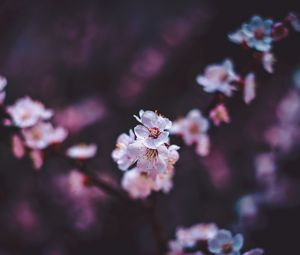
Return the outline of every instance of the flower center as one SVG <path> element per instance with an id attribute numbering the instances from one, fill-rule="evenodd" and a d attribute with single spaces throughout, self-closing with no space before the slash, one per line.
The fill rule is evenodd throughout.
<path id="1" fill-rule="evenodd" d="M 150 149 L 148 148 L 146 152 L 146 155 L 147 159 L 151 160 L 156 159 L 158 155 L 158 151 L 155 149 Z"/>
<path id="2" fill-rule="evenodd" d="M 200 129 L 198 125 L 195 123 L 191 123 L 189 126 L 189 130 L 191 134 L 196 134 L 200 133 Z"/>
<path id="3" fill-rule="evenodd" d="M 149 128 L 149 137 L 157 139 L 161 133 L 159 129 L 156 127 L 152 127 L 154 128 Z"/>
<path id="4" fill-rule="evenodd" d="M 257 29 L 254 33 L 255 38 L 258 40 L 262 40 L 264 37 L 265 32 L 264 34 L 264 29 L 265 28 L 261 27 Z"/>
<path id="5" fill-rule="evenodd" d="M 222 252 L 226 254 L 227 254 L 232 252 L 232 244 L 230 243 L 225 243 L 227 244 L 223 244 L 222 247 Z"/>
<path id="6" fill-rule="evenodd" d="M 32 130 L 32 136 L 33 140 L 40 140 L 42 138 L 42 134 L 40 130 L 36 128 Z"/>

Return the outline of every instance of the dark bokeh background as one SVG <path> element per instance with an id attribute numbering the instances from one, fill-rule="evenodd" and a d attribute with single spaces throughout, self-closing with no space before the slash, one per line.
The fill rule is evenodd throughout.
<path id="1" fill-rule="evenodd" d="M 0 0 L 0 73 L 8 78 L 7 103 L 13 103 L 16 98 L 26 95 L 41 100 L 48 106 L 57 110 L 57 123 L 72 127 L 73 123 L 64 116 L 68 110 L 86 108 L 77 122 L 85 121 L 85 116 L 90 116 L 91 121 L 74 130 L 68 143 L 84 141 L 98 143 L 100 155 L 91 163 L 102 175 L 116 183 L 120 182 L 122 174 L 111 159 L 110 154 L 114 147 L 117 136 L 135 125 L 135 120 L 131 117 L 140 109 L 157 109 L 172 120 L 194 108 L 204 109 L 211 99 L 195 82 L 195 77 L 210 63 L 219 62 L 228 57 L 234 60 L 237 70 L 244 74 L 250 67 L 256 70 L 259 85 L 258 97 L 252 105 L 246 107 L 239 94 L 228 103 L 233 123 L 212 130 L 212 158 L 220 160 L 214 164 L 210 158 L 202 159 L 178 140 L 182 147 L 180 160 L 177 165 L 173 191 L 168 195 L 159 195 L 157 215 L 169 239 L 174 238 L 176 226 L 188 226 L 200 222 L 216 222 L 220 227 L 229 228 L 235 225 L 237 216 L 234 206 L 236 200 L 243 195 L 258 189 L 254 176 L 253 158 L 259 152 L 268 149 L 263 141 L 263 132 L 274 123 L 276 104 L 291 86 L 291 75 L 300 64 L 300 34 L 293 33 L 273 48 L 278 60 L 274 76 L 264 73 L 259 64 L 253 64 L 250 54 L 228 41 L 226 35 L 256 13 L 279 21 L 290 11 L 300 11 L 297 1 L 204 1 L 196 0 L 174 1 L 65 1 L 50 1 Z M 148 222 L 139 212 L 103 194 L 87 203 L 85 197 L 78 198 L 80 202 L 65 197 L 63 176 L 71 169 L 58 159 L 48 160 L 41 172 L 34 171 L 29 160 L 16 161 L 7 148 L 0 146 L 0 254 L 60 255 L 95 254 L 155 254 L 155 245 Z M 295 198 L 288 206 L 264 206 L 262 210 L 263 218 L 253 225 L 237 230 L 245 232 L 247 241 L 246 247 L 264 247 L 267 255 L 297 254 L 299 249 L 300 205 Z M 299 151 L 297 146 L 280 160 L 280 172 L 293 186 L 292 198 L 299 196 Z M 89 209 L 93 211 L 90 224 L 86 224 L 86 218 L 91 218 Z M 217 172 L 219 168 L 223 169 L 219 177 Z"/>

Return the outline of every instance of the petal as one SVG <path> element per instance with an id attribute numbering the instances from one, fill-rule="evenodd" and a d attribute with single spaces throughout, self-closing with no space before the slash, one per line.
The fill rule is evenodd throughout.
<path id="1" fill-rule="evenodd" d="M 129 145 L 127 149 L 128 153 L 128 155 L 136 159 L 142 155 L 146 153 L 145 152 L 146 149 L 143 143 L 139 140 Z"/>
<path id="2" fill-rule="evenodd" d="M 137 137 L 138 138 L 142 139 L 146 139 L 149 135 L 149 132 L 147 128 L 141 125 L 137 125 L 134 129 L 134 132 Z"/>
<path id="3" fill-rule="evenodd" d="M 141 118 L 142 124 L 149 128 L 154 127 L 153 124 L 156 120 L 157 118 L 157 114 L 155 112 L 151 111 L 146 111 L 142 114 Z"/>
<path id="4" fill-rule="evenodd" d="M 161 157 L 158 157 L 157 161 L 155 162 L 154 166 L 157 171 L 162 173 L 166 171 L 167 169 L 167 163 L 165 159 Z"/>
<path id="5" fill-rule="evenodd" d="M 243 253 L 243 255 L 261 255 L 265 252 L 261 249 L 258 248 L 254 249 L 253 249 L 247 252 Z"/>
<path id="6" fill-rule="evenodd" d="M 210 252 L 215 253 L 217 254 L 221 252 L 221 246 L 218 241 L 217 238 L 213 238 L 213 239 L 208 240 L 208 248 Z"/>
<path id="7" fill-rule="evenodd" d="M 239 251 L 242 248 L 244 240 L 242 235 L 240 234 L 238 234 L 234 236 L 233 241 L 233 248 L 235 251 Z"/>
<path id="8" fill-rule="evenodd" d="M 219 241 L 220 244 L 229 243 L 232 241 L 232 236 L 230 231 L 226 230 L 219 230 L 215 238 Z"/>

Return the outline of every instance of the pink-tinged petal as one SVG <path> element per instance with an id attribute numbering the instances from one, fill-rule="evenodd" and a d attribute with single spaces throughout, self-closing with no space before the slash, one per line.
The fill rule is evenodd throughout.
<path id="1" fill-rule="evenodd" d="M 274 74 L 274 65 L 276 61 L 274 56 L 273 53 L 269 52 L 264 52 L 263 55 L 262 59 L 262 63 L 264 68 L 267 72 L 272 74 L 273 72 Z"/>
<path id="2" fill-rule="evenodd" d="M 152 149 L 156 149 L 158 147 L 156 141 L 157 139 L 150 137 L 146 138 L 146 139 L 142 141 L 145 147 L 146 146 L 148 148 Z"/>
<path id="3" fill-rule="evenodd" d="M 36 170 L 40 170 L 43 165 L 44 162 L 43 155 L 42 151 L 38 150 L 32 150 L 30 153 L 30 157 L 33 163 L 33 165 Z"/>
<path id="4" fill-rule="evenodd" d="M 153 123 L 155 123 L 157 118 L 158 117 L 156 113 L 152 111 L 145 111 L 141 117 L 142 123 L 144 125 L 149 128 L 150 128 L 154 127 Z"/>
<path id="5" fill-rule="evenodd" d="M 19 159 L 24 157 L 25 153 L 25 148 L 21 138 L 17 135 L 13 135 L 12 140 L 12 148 L 14 156 Z"/>
<path id="6" fill-rule="evenodd" d="M 172 124 L 172 122 L 168 119 L 164 117 L 160 116 L 158 116 L 155 122 L 156 123 L 152 123 L 160 130 L 167 130 L 171 128 Z"/>
<path id="7" fill-rule="evenodd" d="M 246 104 L 248 104 L 252 102 L 256 96 L 256 86 L 255 77 L 254 73 L 250 73 L 246 76 L 245 80 L 244 93 L 244 100 Z"/>
<path id="8" fill-rule="evenodd" d="M 134 115 L 134 117 L 138 122 L 142 123 L 141 117 L 144 113 L 144 110 L 140 110 L 139 112 L 139 116 Z"/>
<path id="9" fill-rule="evenodd" d="M 261 249 L 258 248 L 254 249 L 253 249 L 247 252 L 243 253 L 243 255 L 261 255 L 265 252 Z"/>
<path id="10" fill-rule="evenodd" d="M 197 154 L 201 156 L 207 156 L 209 154 L 210 148 L 210 140 L 208 136 L 209 135 L 201 135 L 198 140 L 197 144 L 196 149 Z"/>
<path id="11" fill-rule="evenodd" d="M 149 135 L 149 130 L 145 127 L 141 125 L 137 125 L 134 129 L 135 135 L 138 137 L 136 138 L 142 139 L 146 139 Z"/>
<path id="12" fill-rule="evenodd" d="M 157 169 L 157 171 L 162 173 L 166 172 L 167 168 L 167 162 L 164 158 L 160 157 L 158 157 L 155 163 L 155 169 Z"/>
<path id="13" fill-rule="evenodd" d="M 128 147 L 127 152 L 128 150 L 128 155 L 131 157 L 136 159 L 141 155 L 145 154 L 146 148 L 144 144 L 143 144 L 141 140 L 137 140 L 136 142 L 131 143 Z"/>

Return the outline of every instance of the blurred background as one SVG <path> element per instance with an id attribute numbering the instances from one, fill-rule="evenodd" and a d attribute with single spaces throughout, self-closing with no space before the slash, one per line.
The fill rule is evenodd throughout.
<path id="1" fill-rule="evenodd" d="M 181 146 L 180 159 L 176 166 L 174 187 L 168 195 L 158 194 L 157 216 L 168 239 L 173 239 L 177 226 L 189 226 L 202 222 L 215 222 L 221 227 L 245 234 L 246 248 L 263 247 L 268 255 L 296 254 L 299 248 L 300 182 L 299 133 L 300 114 L 293 115 L 292 124 L 284 118 L 294 106 L 300 103 L 300 97 L 296 86 L 300 84 L 300 76 L 293 78 L 300 65 L 300 35 L 293 31 L 289 37 L 275 45 L 274 50 L 277 61 L 274 75 L 266 74 L 248 52 L 228 41 L 227 33 L 233 31 L 255 14 L 281 21 L 290 11 L 300 12 L 299 2 L 290 0 L 280 1 L 204 1 L 200 0 L 170 1 L 147 1 L 129 0 L 125 1 L 9 0 L 0 0 L 0 74 L 8 78 L 7 103 L 12 104 L 17 98 L 28 95 L 43 102 L 56 111 L 55 123 L 69 128 L 71 135 L 66 143 L 91 142 L 99 144 L 98 157 L 90 163 L 104 179 L 118 186 L 123 175 L 111 158 L 117 136 L 133 127 L 136 122 L 132 116 L 142 109 L 156 110 L 173 120 L 184 115 L 192 108 L 204 109 L 213 97 L 196 84 L 195 78 L 208 64 L 220 62 L 229 57 L 234 61 L 237 72 L 244 74 L 250 69 L 255 71 L 258 78 L 258 97 L 249 107 L 244 104 L 239 93 L 227 104 L 232 120 L 230 124 L 211 129 L 212 149 L 208 157 L 200 158 L 191 147 L 185 146 L 180 139 L 173 141 Z M 121 202 L 98 190 L 77 185 L 78 172 L 56 158 L 49 159 L 41 171 L 34 171 L 29 160 L 15 160 L 10 150 L 0 144 L 0 255 L 37 255 L 156 254 L 156 244 L 145 216 Z"/>

